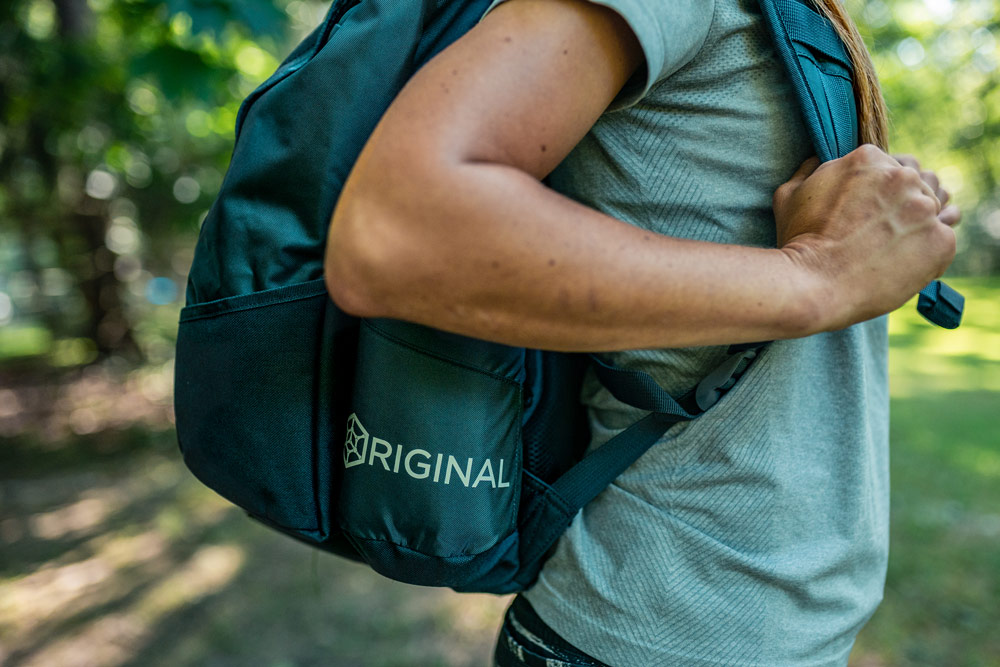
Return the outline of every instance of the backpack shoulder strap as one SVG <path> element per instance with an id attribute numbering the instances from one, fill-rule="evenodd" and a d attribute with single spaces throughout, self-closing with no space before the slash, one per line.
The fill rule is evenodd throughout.
<path id="1" fill-rule="evenodd" d="M 759 0 L 765 24 L 770 32 L 777 53 L 785 66 L 817 156 L 824 162 L 845 155 L 856 147 L 859 141 L 858 120 L 852 81 L 853 66 L 844 46 L 832 24 L 811 7 L 809 0 Z M 964 307 L 964 296 L 940 281 L 935 280 L 920 292 L 917 309 L 931 323 L 950 330 L 959 327 Z"/>
<path id="2" fill-rule="evenodd" d="M 858 146 L 858 123 L 852 83 L 853 67 L 845 48 L 833 26 L 803 0 L 759 0 L 764 22 L 770 33 L 777 53 L 787 70 L 810 136 L 818 157 L 824 162 L 845 155 Z"/>
<path id="3" fill-rule="evenodd" d="M 567 527 L 579 510 L 592 500 L 661 438 L 673 424 L 694 419 L 715 404 L 737 381 L 769 343 L 755 343 L 730 346 L 728 358 L 693 389 L 676 400 L 662 389 L 650 375 L 642 371 L 621 368 L 605 363 L 597 355 L 591 355 L 592 366 L 601 382 L 619 401 L 651 412 L 587 455 L 551 484 L 535 493 L 523 514 L 526 518 L 519 527 L 524 547 L 521 556 L 522 582 L 526 587 L 537 573 L 544 556 Z"/>

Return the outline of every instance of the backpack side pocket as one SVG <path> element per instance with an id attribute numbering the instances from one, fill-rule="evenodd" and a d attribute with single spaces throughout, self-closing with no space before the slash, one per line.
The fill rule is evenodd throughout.
<path id="1" fill-rule="evenodd" d="M 352 381 L 354 348 L 347 339 L 356 329 L 356 321 L 339 311 L 328 297 L 323 279 L 189 306 L 181 311 L 175 367 L 175 405 L 178 440 L 186 464 L 201 481 L 263 522 L 318 543 L 330 535 L 331 498 L 335 487 L 329 452 L 332 430 L 341 431 L 335 408 L 338 391 L 329 384 L 341 386 Z"/>
<path id="2" fill-rule="evenodd" d="M 338 509 L 341 528 L 373 569 L 394 579 L 422 585 L 460 586 L 516 567 L 517 545 L 516 523 L 521 480 L 524 350 L 471 339 L 409 323 L 387 320 L 364 320 L 359 333 L 358 367 L 342 465 L 343 481 Z"/>

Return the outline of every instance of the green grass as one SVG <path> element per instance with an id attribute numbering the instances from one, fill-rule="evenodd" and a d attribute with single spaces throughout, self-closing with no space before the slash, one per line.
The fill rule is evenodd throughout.
<path id="1" fill-rule="evenodd" d="M 979 667 L 1000 665 L 1000 499 L 1000 280 L 952 280 L 948 282 L 965 294 L 967 302 L 963 325 L 956 331 L 945 331 L 926 324 L 910 304 L 890 316 L 891 432 L 891 551 L 884 602 L 860 635 L 851 662 L 860 665 Z"/>

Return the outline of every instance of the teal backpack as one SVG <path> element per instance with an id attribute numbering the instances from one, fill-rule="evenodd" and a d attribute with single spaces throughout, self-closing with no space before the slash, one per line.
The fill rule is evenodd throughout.
<path id="1" fill-rule="evenodd" d="M 201 481 L 263 523 L 321 549 L 366 562 L 385 575 L 409 583 L 506 594 L 530 587 L 550 550 L 578 511 L 661 437 L 671 425 L 704 413 L 729 389 L 765 344 L 734 346 L 727 361 L 689 393 L 675 400 L 646 374 L 605 365 L 595 357 L 510 347 L 394 320 L 360 320 L 343 313 L 328 296 L 322 273 L 328 221 L 353 163 L 385 109 L 417 69 L 476 24 L 491 0 L 334 0 L 325 21 L 243 102 L 237 117 L 235 150 L 220 192 L 201 228 L 179 322 L 175 371 L 176 428 L 185 463 Z M 764 16 L 793 83 L 817 153 L 824 160 L 842 156 L 858 145 L 850 60 L 831 25 L 801 0 L 761 0 Z M 588 365 L 617 398 L 650 414 L 603 446 L 585 455 L 590 435 L 578 394 Z M 921 310 L 943 325 L 957 327 L 962 297 L 938 282 L 921 297 Z"/>

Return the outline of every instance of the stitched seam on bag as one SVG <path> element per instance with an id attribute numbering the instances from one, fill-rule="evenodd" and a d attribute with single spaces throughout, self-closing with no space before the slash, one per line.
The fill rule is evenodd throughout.
<path id="1" fill-rule="evenodd" d="M 306 526 L 291 526 L 270 517 L 263 513 L 255 512 L 245 509 L 243 505 L 235 502 L 248 516 L 266 525 L 275 527 L 282 531 L 298 533 L 304 537 L 312 538 L 304 533 L 317 533 L 323 536 L 324 534 L 319 520 L 314 525 Z"/>
<path id="2" fill-rule="evenodd" d="M 827 76 L 835 77 L 843 79 L 849 82 L 853 82 L 852 76 L 841 74 L 843 73 L 829 71 L 823 67 L 823 63 L 821 63 L 810 53 L 800 53 L 796 51 L 796 55 L 801 58 L 805 58 L 814 64 L 818 70 Z M 839 67 L 844 67 L 840 63 L 835 60 L 829 60 L 828 62 L 834 64 Z"/>
<path id="3" fill-rule="evenodd" d="M 783 47 L 792 57 L 788 59 L 798 72 L 801 80 L 792 82 L 794 87 L 800 90 L 804 88 L 812 104 L 817 116 L 819 116 L 819 106 L 810 86 L 809 86 L 802 66 L 798 59 L 798 54 L 794 47 L 787 25 L 787 16 L 781 3 L 774 3 L 773 8 L 776 13 L 780 15 L 779 23 L 781 30 L 781 36 L 784 37 L 784 44 L 779 46 L 779 48 Z M 820 131 L 828 147 L 830 140 L 824 128 L 821 123 Z"/>
<path id="4" fill-rule="evenodd" d="M 179 322 L 185 322 L 194 320 L 210 318 L 230 313 L 293 302 L 316 297 L 326 292 L 325 286 L 319 285 L 315 289 L 311 289 L 304 294 L 296 294 L 290 297 L 286 295 L 263 297 L 259 296 L 271 291 L 266 290 L 193 305 L 188 308 L 197 309 L 187 314 L 182 310 Z M 235 300 L 245 298 L 249 301 L 246 305 L 224 306 L 223 303 L 229 299 Z M 215 304 L 215 309 L 207 308 L 210 304 Z M 274 288 L 275 292 L 286 287 Z M 206 312 L 200 312 L 204 305 Z M 299 283 L 296 287 L 306 283 Z"/>
<path id="5" fill-rule="evenodd" d="M 296 60 L 288 63 L 284 72 L 279 68 L 266 80 L 248 96 L 238 110 L 235 131 L 234 146 L 239 140 L 246 118 L 252 106 L 265 94 L 273 88 L 312 61 L 332 38 L 345 14 L 360 2 L 357 1 L 341 0 L 339 8 L 337 1 L 331 5 L 328 16 L 324 19 L 323 26 L 324 30 L 318 34 L 314 44 L 310 46 L 309 50 Z"/>
<path id="6" fill-rule="evenodd" d="M 542 512 L 546 505 L 551 505 L 571 523 L 573 516 L 570 514 L 569 509 L 565 502 L 559 494 L 554 491 L 550 485 L 543 493 L 536 497 L 532 507 L 525 519 L 522 525 L 530 525 L 533 521 L 535 516 Z M 553 528 L 550 523 L 547 529 L 543 528 L 539 530 L 540 541 L 545 542 L 550 541 L 552 533 L 557 529 L 560 536 L 566 527 L 558 528 Z M 545 551 L 543 551 L 536 557 L 532 558 L 532 562 L 536 561 L 544 555 Z"/>
<path id="7" fill-rule="evenodd" d="M 468 364 L 425 349 L 409 342 L 401 339 L 396 336 L 385 331 L 368 321 L 362 321 L 362 325 L 367 326 L 375 333 L 387 340 L 401 346 L 419 353 L 425 356 L 495 379 L 499 380 L 518 388 L 521 388 L 521 384 L 511 378 L 489 371 Z"/>

